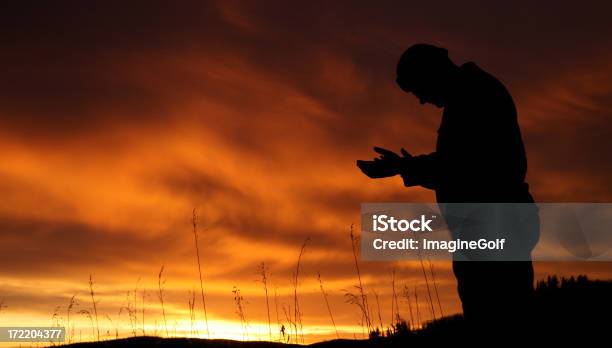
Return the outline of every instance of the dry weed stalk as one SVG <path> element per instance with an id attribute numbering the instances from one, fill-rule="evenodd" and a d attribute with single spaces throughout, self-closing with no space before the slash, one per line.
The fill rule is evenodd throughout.
<path id="1" fill-rule="evenodd" d="M 332 323 L 336 334 L 337 338 L 340 338 L 339 335 L 333 316 L 331 308 L 328 299 L 327 294 L 324 289 L 323 284 L 320 273 L 318 271 L 317 273 L 317 277 L 320 285 L 320 289 L 322 294 Z"/>
<path id="2" fill-rule="evenodd" d="M 392 305 L 391 318 L 392 324 L 391 322 L 392 327 L 397 323 L 399 323 L 401 319 L 400 318 L 399 307 L 397 295 L 395 288 L 395 278 L 396 270 L 395 265 L 392 270 Z"/>
<path id="3" fill-rule="evenodd" d="M 364 306 L 362 300 L 361 295 L 355 294 L 347 290 L 343 289 L 345 292 L 344 297 L 345 295 L 346 301 L 347 303 L 355 305 L 359 308 L 360 312 L 360 318 L 359 322 L 362 327 L 362 331 L 365 331 L 366 329 L 367 328 L 363 327 L 366 323 L 365 319 L 367 314 L 366 313 L 367 309 Z M 356 285 L 353 287 L 359 290 L 359 286 Z"/>
<path id="4" fill-rule="evenodd" d="M 284 325 L 281 324 L 278 307 L 277 287 L 275 285 L 274 292 L 274 300 L 276 315 L 277 324 L 277 328 L 279 331 L 279 341 L 281 341 L 283 340 L 284 332 Z M 281 331 L 281 326 L 282 326 L 282 330 Z"/>
<path id="5" fill-rule="evenodd" d="M 418 253 L 418 255 L 424 279 L 425 279 L 429 305 L 431 313 L 433 320 L 437 319 L 436 318 L 435 311 L 431 294 L 428 278 L 425 269 L 422 256 L 419 248 Z"/>
<path id="6" fill-rule="evenodd" d="M 379 297 L 378 293 L 375 291 L 373 291 L 374 296 L 375 296 L 377 307 L 379 321 L 380 327 L 381 333 L 383 329 L 382 317 L 380 304 Z"/>
<path id="7" fill-rule="evenodd" d="M 162 280 L 164 268 L 164 265 L 162 265 L 160 271 L 158 275 L 158 295 L 161 305 L 164 322 L 166 337 L 170 337 L 169 336 L 165 311 L 164 300 L 164 286 L 166 282 L 165 278 Z"/>
<path id="8" fill-rule="evenodd" d="M 414 291 L 415 302 L 417 318 L 418 324 L 417 322 L 416 327 L 421 327 L 421 318 L 420 314 L 418 298 L 417 287 L 418 285 L 415 284 Z"/>
<path id="9" fill-rule="evenodd" d="M 61 306 L 56 306 L 53 313 L 52 318 L 52 322 L 51 326 L 58 327 L 60 326 L 59 321 L 59 311 L 61 310 Z"/>
<path id="10" fill-rule="evenodd" d="M 354 226 L 352 223 L 350 229 L 350 234 L 351 244 L 358 280 L 358 286 L 355 287 L 360 291 L 361 302 L 360 306 L 363 310 L 364 319 L 367 326 L 368 333 L 372 328 L 372 326 L 370 317 L 370 313 L 366 294 L 363 285 L 359 266 L 357 256 L 357 239 L 354 235 L 353 230 Z"/>
<path id="11" fill-rule="evenodd" d="M 146 290 L 143 286 L 142 295 L 141 293 L 142 299 L 142 321 L 142 330 L 143 336 L 146 336 L 145 327 L 145 302 Z"/>
<path id="12" fill-rule="evenodd" d="M 119 336 L 118 329 L 117 325 L 116 325 L 108 314 L 105 314 L 105 316 L 110 323 L 111 323 L 111 327 L 115 329 L 115 339 L 118 339 Z M 107 330 L 107 336 L 111 337 L 110 336 L 110 330 Z"/>
<path id="13" fill-rule="evenodd" d="M 440 316 L 442 317 L 444 316 L 442 307 L 439 295 L 438 290 L 437 284 L 435 276 L 433 264 L 429 258 L 428 259 L 429 264 L 430 268 L 430 271 L 432 278 L 434 286 L 435 293 L 437 300 L 440 312 Z"/>
<path id="14" fill-rule="evenodd" d="M 126 309 L 130 323 L 130 326 L 132 333 L 133 336 L 136 336 L 136 324 L 137 326 L 136 317 L 136 311 L 134 307 L 135 306 L 132 302 L 131 300 L 132 296 L 130 291 L 128 291 L 126 297 L 126 301 L 127 305 L 122 308 Z"/>
<path id="15" fill-rule="evenodd" d="M 287 308 L 283 305 L 282 307 L 285 315 L 286 320 L 289 326 L 289 328 L 294 327 L 295 327 L 295 325 L 292 320 L 291 312 L 291 308 L 290 303 Z M 290 333 L 287 332 L 285 327 L 283 324 L 281 327 L 281 332 L 282 336 L 286 338 L 285 342 L 289 344 L 291 337 Z"/>
<path id="16" fill-rule="evenodd" d="M 79 311 L 76 313 L 85 315 L 90 321 L 92 333 L 92 338 L 95 337 L 95 330 L 93 320 L 91 313 L 91 311 L 86 309 L 83 309 Z M 81 341 L 81 338 L 79 338 L 79 341 Z"/>
<path id="17" fill-rule="evenodd" d="M 413 313 L 412 305 L 411 303 L 409 289 L 407 285 L 404 285 L 403 294 L 405 298 L 408 303 L 409 310 L 410 316 L 410 323 L 409 328 L 411 328 L 415 327 L 415 323 Z"/>
<path id="18" fill-rule="evenodd" d="M 92 300 L 94 313 L 96 325 L 96 330 L 97 338 L 98 342 L 100 340 L 99 327 L 97 309 L 96 301 L 95 301 L 93 285 L 94 284 L 92 275 L 90 273 L 89 281 L 89 285 L 90 293 Z"/>
<path id="19" fill-rule="evenodd" d="M 188 301 L 189 305 L 190 323 L 190 329 L 191 335 L 194 335 L 194 329 L 195 313 L 194 309 L 195 305 L 195 290 L 189 292 L 190 297 L 189 297 Z"/>
<path id="20" fill-rule="evenodd" d="M 244 299 L 241 294 L 240 289 L 234 286 L 232 292 L 234 295 L 234 301 L 237 308 L 236 313 L 240 318 L 243 329 L 243 339 L 248 339 L 248 325 L 244 305 Z"/>
<path id="21" fill-rule="evenodd" d="M 76 295 L 73 295 L 70 300 L 69 304 L 67 308 L 67 324 L 68 330 L 70 333 L 68 336 L 68 343 L 71 343 L 72 340 L 74 335 L 74 324 L 71 329 L 70 322 L 70 315 L 74 307 L 78 305 L 78 302 L 76 298 Z M 1 301 L 0 303 L 0 308 L 1 306 Z"/>
<path id="22" fill-rule="evenodd" d="M 300 267 L 301 259 L 304 253 L 306 246 L 310 239 L 308 236 L 301 247 L 296 266 L 296 270 L 294 274 L 293 284 L 294 288 L 294 322 L 296 337 L 295 336 L 296 343 L 299 343 L 298 336 L 301 336 L 302 342 L 304 342 L 303 331 L 302 319 L 302 315 L 299 304 L 298 293 L 298 284 Z"/>
<path id="23" fill-rule="evenodd" d="M 269 340 L 272 341 L 272 334 L 271 325 L 270 310 L 269 299 L 267 285 L 267 269 L 264 262 L 262 262 L 259 268 L 260 274 L 262 278 L 262 282 L 264 287 L 266 303 L 267 314 L 269 331 Z"/>
<path id="24" fill-rule="evenodd" d="M 134 312 L 134 329 L 133 331 L 135 337 L 137 334 L 138 319 L 137 316 L 138 312 L 137 305 L 137 294 L 138 286 L 140 282 L 141 278 L 139 277 L 135 285 L 133 296 L 134 306 L 133 304 Z"/>
<path id="25" fill-rule="evenodd" d="M 198 242 L 198 228 L 197 230 L 198 216 L 195 207 L 192 212 L 192 223 L 193 227 L 194 241 L 196 249 L 196 253 L 198 268 L 200 286 L 202 303 L 203 303 L 203 308 L 206 328 L 207 332 L 207 336 L 210 337 L 209 324 L 208 326 L 207 312 L 204 291 L 203 282 L 203 278 L 201 268 L 200 256 Z"/>

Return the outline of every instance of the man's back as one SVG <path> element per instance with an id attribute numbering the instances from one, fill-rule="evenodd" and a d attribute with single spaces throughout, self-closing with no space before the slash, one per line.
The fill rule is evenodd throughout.
<path id="1" fill-rule="evenodd" d="M 526 156 L 517 119 L 516 108 L 510 95 L 504 86 L 495 78 L 481 69 L 472 62 L 460 66 L 458 78 L 450 90 L 448 103 L 445 107 L 438 135 L 436 150 L 440 174 L 435 187 L 438 202 L 533 202 L 524 182 L 527 166 Z"/>

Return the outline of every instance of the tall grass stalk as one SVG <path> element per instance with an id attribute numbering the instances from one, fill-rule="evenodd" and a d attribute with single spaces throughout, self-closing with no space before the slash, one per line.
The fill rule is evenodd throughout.
<path id="1" fill-rule="evenodd" d="M 391 324 L 393 328 L 395 324 L 400 322 L 400 316 L 398 300 L 397 294 L 395 286 L 395 280 L 396 270 L 395 265 L 392 270 L 392 301 Z"/>
<path id="2" fill-rule="evenodd" d="M 195 305 L 195 290 L 189 292 L 190 297 L 189 297 L 188 301 L 190 318 L 190 334 L 194 336 L 194 329 L 195 313 L 194 309 Z"/>
<path id="3" fill-rule="evenodd" d="M 96 332 L 97 336 L 96 336 L 98 341 L 100 340 L 99 327 L 97 309 L 96 301 L 95 301 L 93 285 L 94 284 L 92 275 L 90 273 L 89 281 L 89 285 L 90 293 L 92 300 L 93 307 L 96 325 Z"/>
<path id="4" fill-rule="evenodd" d="M 438 291 L 437 283 L 436 281 L 433 263 L 428 259 L 430 271 L 434 285 L 435 293 L 437 300 L 440 312 L 440 316 L 442 317 L 444 316 L 442 307 Z"/>
<path id="5" fill-rule="evenodd" d="M 56 307 L 52 316 L 52 322 L 51 326 L 57 327 L 61 326 L 59 324 L 59 311 L 61 310 L 61 306 L 56 306 Z"/>
<path id="6" fill-rule="evenodd" d="M 71 343 L 72 340 L 74 335 L 74 325 L 71 329 L 70 322 L 70 315 L 74 307 L 78 305 L 78 302 L 76 298 L 76 295 L 73 295 L 70 300 L 69 304 L 67 307 L 67 328 L 69 333 L 68 338 L 68 343 Z M 1 301 L 0 303 L 0 308 L 1 306 Z"/>
<path id="7" fill-rule="evenodd" d="M 132 335 L 136 337 L 136 317 L 135 312 L 134 305 L 131 300 L 132 298 L 131 293 L 132 292 L 128 291 L 126 297 L 126 301 L 127 305 L 125 307 L 126 311 L 127 311 L 130 323 L 130 327 L 132 331 Z"/>
<path id="8" fill-rule="evenodd" d="M 404 285 L 403 294 L 405 298 L 408 303 L 410 318 L 410 323 L 409 328 L 416 328 L 415 322 L 414 319 L 412 306 L 410 298 L 410 294 L 409 289 L 407 285 Z"/>
<path id="9" fill-rule="evenodd" d="M 336 334 L 337 338 L 340 338 L 339 335 L 333 316 L 331 308 L 328 299 L 327 294 L 324 289 L 323 284 L 320 273 L 318 271 L 317 273 L 317 277 L 320 285 L 320 289 L 326 305 L 332 323 Z"/>
<path id="10" fill-rule="evenodd" d="M 420 314 L 418 296 L 417 289 L 417 285 L 415 285 L 414 288 L 414 293 L 416 310 L 417 320 L 417 327 L 420 327 L 421 325 L 421 318 Z"/>
<path id="11" fill-rule="evenodd" d="M 279 331 L 279 341 L 282 341 L 281 330 L 281 324 L 279 315 L 278 304 L 277 292 L 277 288 L 275 285 L 274 292 L 274 300 L 276 315 L 277 324 L 277 328 Z"/>
<path id="12" fill-rule="evenodd" d="M 380 329 L 382 333 L 384 326 L 383 328 L 381 309 L 380 304 L 379 297 L 378 293 L 375 291 L 373 291 L 374 296 L 375 296 L 377 307 L 378 317 L 379 319 Z"/>
<path id="13" fill-rule="evenodd" d="M 270 309 L 268 292 L 267 285 L 267 270 L 264 262 L 263 261 L 260 265 L 260 272 L 265 293 L 266 305 L 268 322 L 269 332 L 269 340 L 272 341 L 271 319 L 270 314 Z"/>
<path id="14" fill-rule="evenodd" d="M 134 336 L 138 335 L 137 334 L 138 326 L 138 305 L 137 296 L 138 286 L 140 282 L 141 278 L 139 277 L 136 282 L 133 295 L 134 307 Z"/>
<path id="15" fill-rule="evenodd" d="M 346 299 L 346 302 L 350 304 L 356 305 L 359 308 L 360 312 L 360 317 L 359 321 L 360 325 L 364 326 L 365 322 L 364 318 L 366 317 L 366 314 L 365 314 L 367 310 L 363 305 L 360 295 L 355 294 L 347 290 L 342 290 L 345 291 L 344 297 L 345 295 Z M 362 327 L 362 331 L 366 331 L 364 327 Z M 353 286 L 358 289 L 360 287 L 358 286 Z"/>
<path id="16" fill-rule="evenodd" d="M 422 270 L 423 276 L 425 280 L 428 298 L 429 305 L 432 317 L 435 321 L 436 318 L 435 311 L 431 294 L 428 278 L 424 265 L 422 256 L 419 249 L 418 254 L 420 265 Z"/>
<path id="17" fill-rule="evenodd" d="M 362 305 L 364 309 L 365 324 L 367 325 L 368 332 L 371 330 L 372 326 L 370 318 L 369 307 L 366 294 L 363 285 L 358 261 L 357 256 L 357 238 L 355 237 L 353 231 L 355 225 L 351 224 L 350 231 L 351 246 L 354 258 L 355 266 L 357 274 L 359 287 L 358 287 L 360 294 Z"/>
<path id="18" fill-rule="evenodd" d="M 200 256 L 198 242 L 198 228 L 197 230 L 198 216 L 195 207 L 192 212 L 192 220 L 194 239 L 198 268 L 200 286 L 202 303 L 203 303 L 203 308 L 206 328 L 207 332 L 207 336 L 210 337 L 209 324 L 208 326 L 207 312 L 204 291 L 203 282 L 203 278 L 201 268 Z"/>
<path id="19" fill-rule="evenodd" d="M 146 336 L 145 327 L 145 304 L 146 288 L 143 287 L 142 294 L 142 321 L 142 330 L 143 336 Z"/>
<path id="20" fill-rule="evenodd" d="M 126 308 L 125 306 L 121 306 L 119 309 L 117 316 L 117 320 L 118 326 L 121 322 L 121 315 Z"/>
<path id="21" fill-rule="evenodd" d="M 286 320 L 290 328 L 295 325 L 292 323 L 291 308 L 290 304 L 286 306 L 288 307 L 286 308 L 283 304 L 282 308 L 285 315 Z M 286 340 L 283 340 L 284 342 L 289 343 L 291 338 L 284 325 L 282 325 L 281 328 L 281 333 L 284 338 L 286 335 Z"/>
<path id="22" fill-rule="evenodd" d="M 92 333 L 92 338 L 95 337 L 95 330 L 93 320 L 91 313 L 91 311 L 86 309 L 83 309 L 79 311 L 78 314 L 82 314 L 86 316 L 90 321 Z M 79 341 L 81 341 L 81 337 L 79 337 Z"/>
<path id="23" fill-rule="evenodd" d="M 167 279 L 162 280 L 164 268 L 164 265 L 162 265 L 159 273 L 158 274 L 158 295 L 161 305 L 164 322 L 166 337 L 169 337 L 168 327 L 167 326 L 167 321 L 165 312 L 164 299 L 164 286 Z"/>
<path id="24" fill-rule="evenodd" d="M 111 328 L 114 328 L 115 334 L 115 339 L 118 339 L 119 333 L 118 335 L 118 330 L 117 323 L 116 325 L 108 314 L 105 314 L 105 316 L 110 323 L 111 324 Z M 111 337 L 110 333 L 110 330 L 107 330 L 107 336 Z"/>
<path id="25" fill-rule="evenodd" d="M 236 313 L 240 318 L 243 329 L 243 339 L 248 339 L 248 325 L 246 317 L 245 309 L 243 304 L 244 300 L 243 296 L 241 294 L 240 289 L 234 286 L 232 292 L 234 295 L 234 300 L 237 308 Z"/>
<path id="26" fill-rule="evenodd" d="M 303 331 L 302 318 L 301 320 L 302 315 L 299 304 L 298 293 L 298 285 L 300 266 L 301 260 L 307 245 L 311 237 L 307 237 L 301 247 L 298 257 L 296 265 L 296 270 L 294 274 L 293 287 L 294 285 L 294 322 L 296 337 L 296 343 L 299 343 L 298 337 L 301 336 L 302 343 L 304 341 L 303 334 L 302 329 Z"/>

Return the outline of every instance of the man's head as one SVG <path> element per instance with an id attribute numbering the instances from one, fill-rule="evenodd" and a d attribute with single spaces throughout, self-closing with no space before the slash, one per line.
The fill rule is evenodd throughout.
<path id="1" fill-rule="evenodd" d="M 402 55 L 398 63 L 396 81 L 403 91 L 414 94 L 419 99 L 422 104 L 430 103 L 442 108 L 446 104 L 448 91 L 457 67 L 448 57 L 448 52 L 446 49 L 426 44 L 415 44 L 406 50 Z"/>

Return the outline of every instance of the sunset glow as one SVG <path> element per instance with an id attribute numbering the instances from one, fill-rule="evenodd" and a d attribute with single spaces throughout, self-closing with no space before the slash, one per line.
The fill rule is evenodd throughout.
<path id="1" fill-rule="evenodd" d="M 545 5 L 507 8 L 503 4 L 453 5 L 443 11 L 421 1 L 418 7 L 385 2 L 370 7 L 348 2 L 287 2 L 197 1 L 171 10 L 154 1 L 128 7 L 124 4 L 52 3 L 2 10 L 0 108 L 0 302 L 0 326 L 65 325 L 72 341 L 95 339 L 90 314 L 94 308 L 88 282 L 91 274 L 101 339 L 141 334 L 265 340 L 286 340 L 279 329 L 282 324 L 293 340 L 294 293 L 293 280 L 302 243 L 310 237 L 300 264 L 297 291 L 305 343 L 337 337 L 316 276 L 320 273 L 340 338 L 365 337 L 358 307 L 347 302 L 346 292 L 356 292 L 357 279 L 349 234 L 352 223 L 359 232 L 361 202 L 435 202 L 433 192 L 420 188 L 404 188 L 399 177 L 375 182 L 360 174 L 354 160 L 373 157 L 372 146 L 427 154 L 434 148 L 441 111 L 402 92 L 394 83 L 396 61 L 408 44 L 427 41 L 445 46 L 458 64 L 472 60 L 501 79 L 514 96 L 529 160 L 528 183 L 537 202 L 610 202 L 612 198 L 612 170 L 610 120 L 612 80 L 609 10 L 556 4 L 557 18 L 549 17 Z M 397 292 L 418 290 L 421 324 L 432 318 L 419 262 L 360 262 L 359 267 L 377 326 L 391 323 L 392 272 L 395 267 Z M 551 274 L 612 278 L 611 264 L 599 262 L 551 263 L 535 263 L 536 280 Z M 433 264 L 443 315 L 461 312 L 450 262 Z M 194 207 L 198 215 L 199 248 L 210 333 L 206 333 L 191 218 Z M 258 267 L 263 261 L 268 269 L 269 327 L 264 286 Z M 232 289 L 240 288 L 247 324 L 241 323 Z M 164 320 L 157 277 L 163 264 Z M 400 315 L 409 317 L 408 304 L 400 294 Z M 195 322 L 190 319 L 189 300 L 195 291 Z M 68 310 L 73 295 L 78 303 Z"/>

